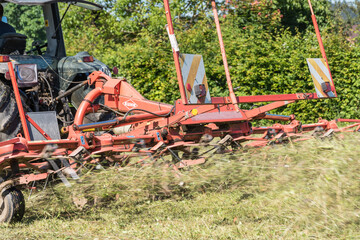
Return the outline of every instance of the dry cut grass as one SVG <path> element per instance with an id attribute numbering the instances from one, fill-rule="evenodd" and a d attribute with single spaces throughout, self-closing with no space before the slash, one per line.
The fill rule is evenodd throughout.
<path id="1" fill-rule="evenodd" d="M 259 150 L 243 150 L 234 155 L 213 155 L 205 165 L 184 170 L 179 178 L 163 166 L 138 168 L 110 169 L 84 174 L 80 183 L 75 183 L 71 189 L 67 189 L 61 184 L 53 184 L 45 190 L 32 194 L 27 204 L 27 212 L 22 223 L 0 226 L 0 239 L 360 239 L 360 151 L 358 147 L 360 135 L 348 134 L 343 140 L 335 139 L 329 141 L 312 140 L 300 143 L 271 147 Z"/>

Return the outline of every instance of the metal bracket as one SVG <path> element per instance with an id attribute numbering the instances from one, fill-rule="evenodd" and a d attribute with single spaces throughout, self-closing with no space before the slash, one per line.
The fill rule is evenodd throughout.
<path id="1" fill-rule="evenodd" d="M 66 167 L 65 168 L 63 171 L 68 174 L 75 180 L 81 179 L 80 178 L 75 171 L 71 166 L 67 160 L 65 159 L 61 159 L 62 164 Z"/>
<path id="2" fill-rule="evenodd" d="M 321 136 L 321 138 L 324 138 L 331 137 L 334 133 L 335 132 L 334 129 L 329 129 L 328 131 Z"/>
<path id="3" fill-rule="evenodd" d="M 47 159 L 47 160 L 51 165 L 56 172 L 58 176 L 64 184 L 67 187 L 71 187 L 71 185 L 69 181 L 68 181 L 64 175 L 59 169 L 59 168 L 55 162 L 51 159 Z"/>
<path id="4" fill-rule="evenodd" d="M 229 145 L 233 140 L 233 137 L 231 135 L 227 135 L 217 143 L 220 145 L 223 146 Z"/>
<path id="5" fill-rule="evenodd" d="M 69 156 L 70 158 L 74 160 L 78 160 L 80 155 L 85 153 L 86 151 L 85 147 L 81 146 L 80 146 L 74 150 Z"/>

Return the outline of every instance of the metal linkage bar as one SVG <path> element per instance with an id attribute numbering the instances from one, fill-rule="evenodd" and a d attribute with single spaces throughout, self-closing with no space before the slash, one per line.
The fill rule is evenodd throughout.
<path id="1" fill-rule="evenodd" d="M 21 122 L 22 124 L 24 134 L 27 141 L 31 141 L 30 136 L 26 121 L 25 114 L 22 103 L 20 95 L 16 78 L 12 63 L 10 61 L 8 64 L 8 67 L 12 84 L 14 92 L 17 105 Z"/>
<path id="2" fill-rule="evenodd" d="M 179 58 L 179 49 L 174 32 L 173 26 L 170 9 L 169 2 L 169 0 L 164 0 L 164 6 L 166 15 L 167 23 L 167 29 L 171 44 L 173 53 L 173 56 L 175 64 L 178 82 L 181 98 L 183 104 L 187 104 L 188 102 L 186 96 L 185 90 L 181 69 Z"/>
<path id="3" fill-rule="evenodd" d="M 52 140 L 50 136 L 36 123 L 33 119 L 26 114 L 25 115 L 26 120 L 30 122 L 30 124 L 32 124 L 40 133 L 43 136 L 48 140 Z"/>
<path id="4" fill-rule="evenodd" d="M 55 162 L 55 161 L 51 159 L 47 159 L 47 160 L 51 165 L 56 172 L 58 176 L 64 184 L 67 187 L 71 187 L 71 184 L 70 183 L 66 178 Z"/>
<path id="5" fill-rule="evenodd" d="M 328 69 L 330 74 L 331 81 L 331 85 L 332 91 L 334 94 L 336 98 L 337 95 L 336 90 L 334 84 L 331 73 L 327 58 L 323 43 L 318 25 L 315 14 L 314 13 L 311 2 L 311 0 L 308 0 L 309 8 L 310 6 L 311 16 L 315 30 L 317 38 L 322 56 L 325 60 L 327 64 Z"/>
<path id="6" fill-rule="evenodd" d="M 237 104 L 237 100 L 235 95 L 234 92 L 231 79 L 228 65 L 225 48 L 223 41 L 221 30 L 221 27 L 219 22 L 218 13 L 216 7 L 216 5 L 215 0 L 213 0 L 211 1 L 213 13 L 214 15 L 214 19 L 216 26 L 219 42 L 222 56 L 227 82 L 228 87 L 231 100 L 231 101 L 234 106 L 236 111 L 239 111 L 239 108 Z"/>

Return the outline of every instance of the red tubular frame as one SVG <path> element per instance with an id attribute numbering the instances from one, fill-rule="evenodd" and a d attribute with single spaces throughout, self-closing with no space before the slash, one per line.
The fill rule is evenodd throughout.
<path id="1" fill-rule="evenodd" d="M 25 115 L 26 120 L 30 122 L 40 133 L 41 134 L 48 140 L 52 140 L 48 134 L 30 117 L 26 114 Z"/>
<path id="2" fill-rule="evenodd" d="M 174 61 L 175 63 L 176 70 L 178 82 L 181 98 L 183 104 L 187 104 L 188 102 L 186 96 L 186 94 L 183 80 L 179 58 L 179 52 L 175 50 L 177 49 L 172 48 Z M 174 35 L 174 31 L 173 26 L 171 14 L 169 4 L 169 0 L 164 0 L 164 5 L 166 16 L 168 26 L 169 36 Z"/>
<path id="3" fill-rule="evenodd" d="M 360 119 L 336 119 L 337 122 L 353 122 L 360 123 Z"/>
<path id="4" fill-rule="evenodd" d="M 222 57 L 225 71 L 229 93 L 231 101 L 234 106 L 236 111 L 239 111 L 239 106 L 237 105 L 237 101 L 236 97 L 234 93 L 231 79 L 229 70 L 228 65 L 225 48 L 223 41 L 220 24 L 219 22 L 218 13 L 216 8 L 216 4 L 214 0 L 212 0 L 211 3 L 214 16 L 214 20 L 216 25 L 217 33 L 219 41 Z"/>
<path id="5" fill-rule="evenodd" d="M 19 91 L 15 74 L 11 61 L 8 63 L 8 67 L 12 84 L 14 92 L 17 105 L 19 113 L 20 118 L 22 125 L 25 137 L 25 139 L 29 141 L 31 140 L 30 137 L 25 116 L 25 114 L 22 103 Z"/>
<path id="6" fill-rule="evenodd" d="M 86 95 L 85 99 L 82 101 L 75 116 L 74 123 L 76 125 L 81 125 L 85 116 L 86 112 L 86 111 L 91 105 L 94 100 L 100 96 L 103 92 L 101 88 L 99 87 L 96 88 Z"/>
<path id="7" fill-rule="evenodd" d="M 188 104 L 181 72 L 179 57 L 179 52 L 174 44 L 175 39 L 169 4 L 169 0 L 164 0 L 164 4 L 173 53 L 181 99 L 177 100 L 174 106 L 147 100 L 128 83 L 123 79 L 113 79 L 101 72 L 94 72 L 88 76 L 88 85 L 95 85 L 95 89 L 88 93 L 80 105 L 76 113 L 73 125 L 66 128 L 64 132 L 68 132 L 67 139 L 55 140 L 30 141 L 29 134 L 14 71 L 11 63 L 9 63 L 9 70 L 26 139 L 20 137 L 0 143 L 0 170 L 11 166 L 12 161 L 16 161 L 20 167 L 27 167 L 36 168 L 49 166 L 44 159 L 49 157 L 71 158 L 73 154 L 78 153 L 78 149 L 85 148 L 86 152 L 82 156 L 84 161 L 94 161 L 91 157 L 96 154 L 108 157 L 116 156 L 120 159 L 126 159 L 135 156 L 146 156 L 137 163 L 154 156 L 160 156 L 171 149 L 189 151 L 184 148 L 199 145 L 206 136 L 224 138 L 220 141 L 226 140 L 230 137 L 239 142 L 252 141 L 249 145 L 257 147 L 266 145 L 270 142 L 280 142 L 284 139 L 291 138 L 307 139 L 310 137 L 301 137 L 300 132 L 309 132 L 318 127 L 336 132 L 347 131 L 351 128 L 360 129 L 360 120 L 338 119 L 339 123 L 344 121 L 356 123 L 344 128 L 338 128 L 335 121 L 319 120 L 319 123 L 303 125 L 292 116 L 271 115 L 266 112 L 294 102 L 298 100 L 317 99 L 316 93 L 302 93 L 256 96 L 235 96 L 228 66 L 215 0 L 211 1 L 230 96 L 226 97 L 212 97 L 212 103 L 206 104 Z M 100 95 L 104 96 L 106 106 L 127 115 L 127 118 L 119 117 L 109 121 L 100 122 L 89 124 L 83 124 L 84 117 L 91 109 L 98 110 L 92 104 Z M 264 128 L 251 127 L 250 121 L 256 119 L 268 119 L 291 122 L 285 125 L 279 124 Z M 26 184 L 32 181 L 46 178 L 49 173 L 35 174 L 27 174 L 20 176 L 11 176 L 21 184 Z M 130 125 L 130 129 L 120 135 L 105 133 L 96 135 L 92 128 L 102 128 L 108 130 L 125 125 Z M 310 0 L 309 1 L 312 16 L 322 55 L 327 61 L 325 52 Z M 256 102 L 271 102 L 263 106 L 248 110 L 239 109 L 238 103 L 253 103 Z M 180 161 L 174 168 L 205 162 L 202 157 L 194 161 L 190 160 Z M 48 144 L 56 144 L 59 148 L 48 154 L 44 149 Z M 263 134 L 259 137 L 254 137 L 250 134 Z M 153 113 L 144 113 L 138 109 L 146 110 Z M 40 127 L 35 126 L 39 131 L 43 132 Z M 37 169 L 40 173 L 44 169 Z"/>
<path id="8" fill-rule="evenodd" d="M 323 43 L 320 32 L 317 22 L 316 17 L 313 10 L 311 2 L 311 0 L 308 0 L 309 8 L 310 6 L 311 16 L 315 30 L 317 38 L 322 56 L 325 60 L 327 64 L 328 69 L 330 74 L 331 86 L 333 92 L 336 98 L 337 95 L 334 83 L 332 77 L 326 54 L 323 44 Z"/>

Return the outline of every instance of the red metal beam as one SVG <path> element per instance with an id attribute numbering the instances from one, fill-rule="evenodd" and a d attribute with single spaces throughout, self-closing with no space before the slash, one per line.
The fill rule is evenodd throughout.
<path id="1" fill-rule="evenodd" d="M 187 100 L 184 85 L 179 58 L 179 49 L 178 49 L 176 40 L 173 27 L 169 3 L 169 0 L 164 0 L 164 5 L 167 21 L 167 28 L 172 48 L 174 61 L 175 63 L 176 70 L 178 82 L 181 98 L 183 104 L 188 104 Z"/>
<path id="2" fill-rule="evenodd" d="M 317 95 L 316 93 L 295 93 L 293 94 L 287 94 L 269 95 L 265 95 L 243 96 L 237 96 L 237 102 L 240 103 L 246 103 L 267 102 L 282 101 L 303 100 L 320 99 Z M 227 97 L 212 97 L 211 100 L 212 100 L 212 104 L 227 104 L 231 103 L 231 100 Z"/>
<path id="3" fill-rule="evenodd" d="M 336 119 L 337 122 L 353 122 L 360 123 L 360 119 Z"/>
<path id="4" fill-rule="evenodd" d="M 33 181 L 43 180 L 47 178 L 50 173 L 42 173 L 40 174 L 30 174 L 24 175 L 20 177 L 19 178 L 19 184 L 27 184 Z"/>
<path id="5" fill-rule="evenodd" d="M 311 2 L 311 0 L 308 0 L 309 8 L 310 6 L 311 16 L 315 30 L 317 38 L 322 56 L 325 60 L 327 64 L 328 70 L 329 70 L 332 90 L 335 96 L 337 96 L 337 95 L 334 83 L 332 77 L 328 62 L 326 54 L 322 40 L 319 28 L 317 22 L 316 17 L 313 10 Z"/>
<path id="6" fill-rule="evenodd" d="M 237 100 L 235 95 L 233 89 L 232 83 L 229 70 L 228 65 L 225 48 L 223 41 L 221 30 L 221 27 L 219 22 L 218 13 L 216 8 L 216 4 L 214 0 L 211 1 L 212 5 L 212 8 L 214 16 L 214 20 L 216 25 L 217 32 L 220 46 L 222 57 L 225 71 L 229 93 L 231 101 L 234 106 L 236 111 L 239 111 L 239 108 L 237 104 Z"/>
<path id="7" fill-rule="evenodd" d="M 14 70 L 11 62 L 9 62 L 8 65 L 8 67 L 10 75 L 13 88 L 17 105 L 19 113 L 20 118 L 22 125 L 25 137 L 26 140 L 29 141 L 31 140 L 30 137 L 25 116 L 25 114 L 22 103 L 20 95 L 16 78 Z"/>
<path id="8" fill-rule="evenodd" d="M 30 117 L 26 114 L 25 113 L 25 118 L 37 129 L 40 133 L 41 134 L 48 140 L 52 140 L 50 136 Z"/>
<path id="9" fill-rule="evenodd" d="M 269 111 L 286 105 L 292 103 L 296 101 L 277 101 L 279 102 L 275 102 L 256 108 L 251 110 L 245 111 L 245 113 L 246 117 L 251 118 L 253 118 L 265 113 Z"/>
<path id="10" fill-rule="evenodd" d="M 14 144 L 15 143 L 20 142 L 20 138 L 14 138 L 6 141 L 0 142 L 0 147 L 5 146 L 10 144 Z"/>

